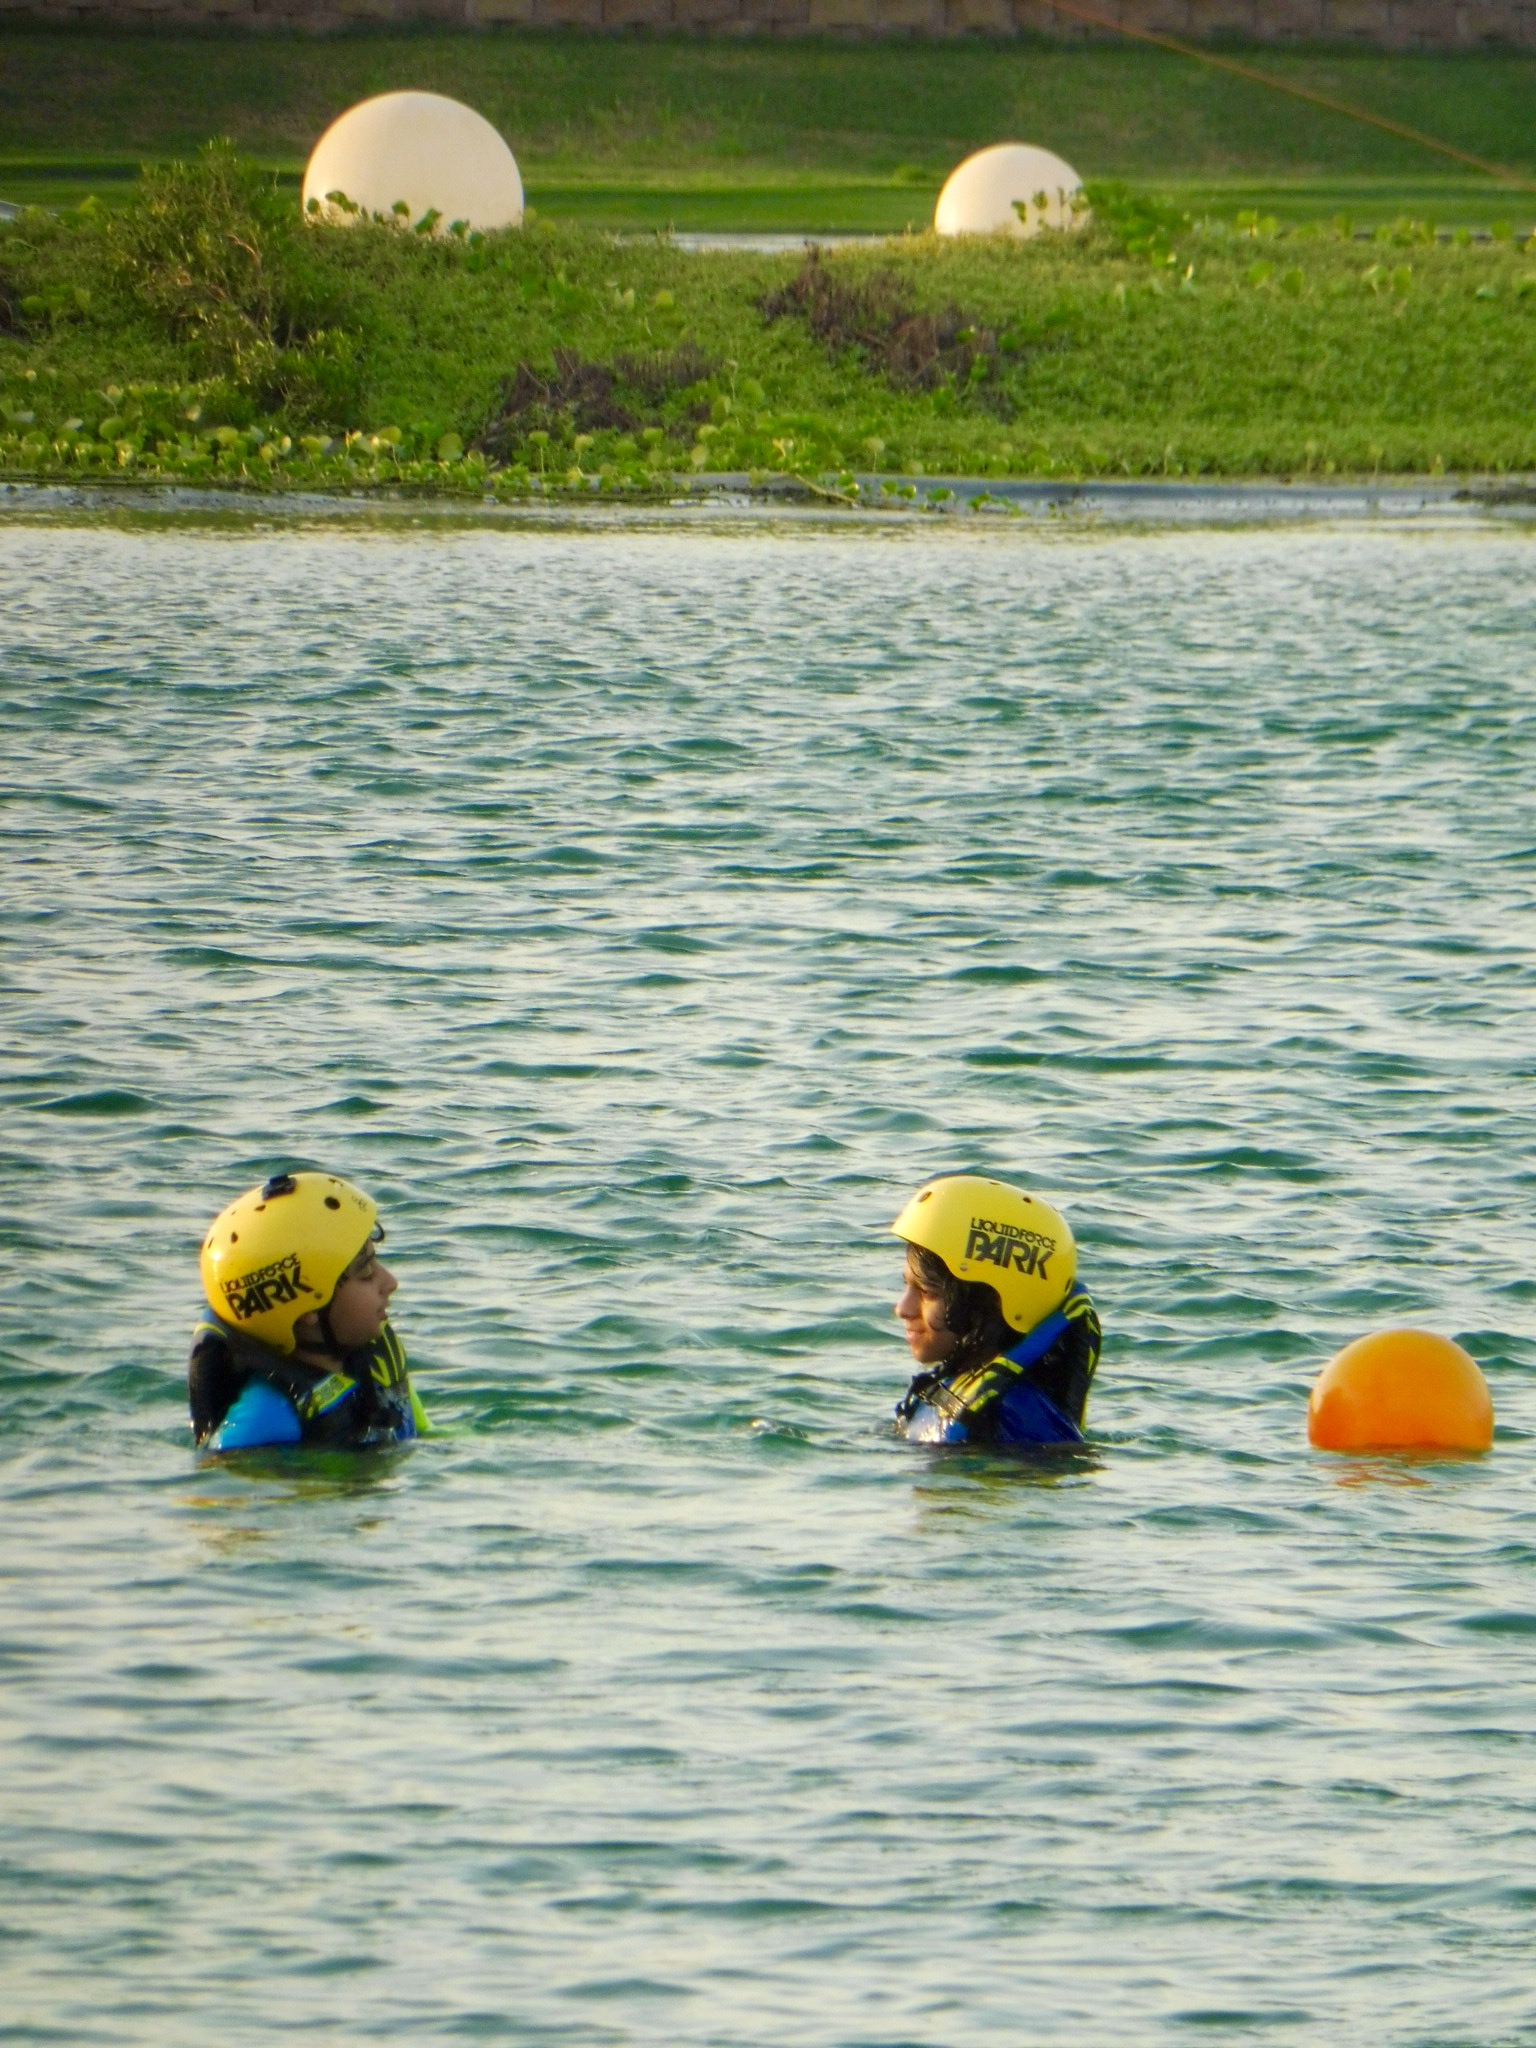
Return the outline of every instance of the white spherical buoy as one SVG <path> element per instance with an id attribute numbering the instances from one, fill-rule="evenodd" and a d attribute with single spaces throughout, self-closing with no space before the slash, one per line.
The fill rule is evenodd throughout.
<path id="1" fill-rule="evenodd" d="M 1069 229 L 1087 222 L 1081 180 L 1071 166 L 1052 152 L 1032 145 L 1000 143 L 973 154 L 954 170 L 940 193 L 934 216 L 934 231 L 943 236 L 1004 232 L 1021 237 L 1035 236 L 1044 228 Z"/>
<path id="2" fill-rule="evenodd" d="M 453 99 L 431 92 L 401 91 L 377 96 L 352 107 L 329 126 L 313 150 L 304 175 L 302 196 L 305 213 L 337 223 L 358 217 L 329 198 L 338 191 L 363 214 L 390 214 L 403 205 L 413 222 L 435 209 L 442 230 L 461 220 L 476 229 L 489 230 L 520 224 L 523 214 L 523 185 L 511 150 L 496 129 L 476 111 Z"/>

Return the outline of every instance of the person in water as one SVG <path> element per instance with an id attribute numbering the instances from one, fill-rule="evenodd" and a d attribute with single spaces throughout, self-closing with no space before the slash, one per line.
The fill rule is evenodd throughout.
<path id="1" fill-rule="evenodd" d="M 232 1202 L 212 1224 L 201 1250 L 201 1277 L 209 1308 L 196 1327 L 189 1363 L 189 1402 L 196 1445 L 214 1451 L 299 1443 L 364 1448 L 410 1439 L 430 1428 L 409 1378 L 404 1350 L 387 1317 L 398 1282 L 376 1256 L 383 1234 L 372 1199 L 344 1180 L 323 1172 L 280 1173 Z"/>
<path id="2" fill-rule="evenodd" d="M 1076 1243 L 1066 1219 L 1049 1204 L 1013 1185 L 978 1175 L 936 1178 L 913 1195 L 891 1227 L 906 1244 L 903 1291 L 894 1306 L 918 1370 L 896 1412 L 902 1431 L 914 1442 L 1016 1446 L 1081 1444 L 1087 1400 L 1100 1352 L 1101 1325 L 1087 1292 L 1076 1281 Z"/>

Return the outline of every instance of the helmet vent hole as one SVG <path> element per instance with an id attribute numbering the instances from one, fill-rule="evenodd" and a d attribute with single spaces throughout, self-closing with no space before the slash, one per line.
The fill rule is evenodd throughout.
<path id="1" fill-rule="evenodd" d="M 231 1245 L 238 1243 L 238 1232 L 231 1231 L 230 1239 Z"/>
<path id="2" fill-rule="evenodd" d="M 327 1195 L 324 1199 L 326 1208 L 333 1210 L 339 1210 L 341 1206 L 340 1201 L 334 1196 Z"/>

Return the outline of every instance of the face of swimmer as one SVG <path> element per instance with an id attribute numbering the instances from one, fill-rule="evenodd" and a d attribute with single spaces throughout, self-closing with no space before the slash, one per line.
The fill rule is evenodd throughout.
<path id="1" fill-rule="evenodd" d="M 903 1289 L 894 1306 L 894 1313 L 901 1320 L 913 1360 L 921 1366 L 930 1367 L 939 1364 L 956 1350 L 961 1340 L 945 1323 L 943 1302 L 939 1295 L 924 1285 L 910 1250 L 903 1268 Z"/>
<path id="2" fill-rule="evenodd" d="M 370 1239 L 346 1269 L 328 1305 L 327 1318 L 336 1349 L 344 1353 L 378 1338 L 384 1325 L 390 1300 L 399 1285 L 394 1275 L 379 1261 L 376 1244 Z M 318 1314 L 311 1313 L 300 1319 L 294 1330 L 299 1349 L 324 1349 L 324 1335 Z"/>

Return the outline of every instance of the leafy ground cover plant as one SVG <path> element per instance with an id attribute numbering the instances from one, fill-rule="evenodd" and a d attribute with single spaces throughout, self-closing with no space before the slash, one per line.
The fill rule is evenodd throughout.
<path id="1" fill-rule="evenodd" d="M 859 279 L 846 276 L 824 259 L 820 248 L 812 246 L 796 276 L 760 302 L 766 320 L 799 317 L 835 361 L 852 349 L 896 390 L 911 392 L 959 389 L 980 394 L 983 403 L 1006 418 L 1007 404 L 992 377 L 1001 348 L 1012 345 L 1009 337 L 1000 345 L 996 332 L 954 305 L 930 312 L 917 304 L 910 279 L 889 268 L 875 268 Z"/>
<path id="2" fill-rule="evenodd" d="M 523 361 L 503 384 L 499 409 L 477 438 L 476 449 L 494 460 L 513 462 L 547 446 L 550 441 L 588 444 L 605 430 L 627 440 L 639 434 L 664 439 L 668 423 L 667 399 L 703 388 L 719 367 L 688 342 L 668 350 L 646 354 L 620 353 L 610 365 L 585 360 L 570 349 L 555 346 L 551 370 L 542 371 Z M 708 400 L 694 398 L 685 417 L 696 424 L 709 419 Z"/>
<path id="3" fill-rule="evenodd" d="M 543 221 L 492 236 L 416 234 L 410 222 L 325 229 L 306 222 L 266 175 L 217 148 L 147 186 L 124 212 L 27 213 L 0 230 L 0 473 L 15 476 L 205 480 L 249 487 L 664 491 L 680 472 L 805 478 L 852 495 L 853 476 L 924 492 L 935 477 L 1299 476 L 1536 471 L 1536 248 L 1513 236 L 1445 239 L 1408 220 L 1358 241 L 1349 221 L 1292 230 L 1255 211 L 1217 220 L 1099 187 L 1090 228 L 1022 243 L 909 236 L 806 257 L 688 253 L 663 236 L 631 241 Z"/>

